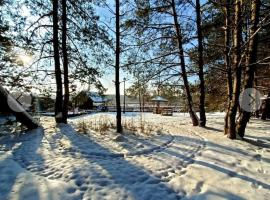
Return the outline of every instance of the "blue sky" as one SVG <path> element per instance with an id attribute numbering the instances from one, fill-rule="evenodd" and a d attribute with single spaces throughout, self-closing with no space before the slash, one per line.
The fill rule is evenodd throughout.
<path id="1" fill-rule="evenodd" d="M 105 88 L 107 88 L 107 90 L 106 94 L 114 94 L 115 92 L 115 86 L 113 82 L 115 79 L 115 74 L 112 68 L 112 73 L 109 74 L 104 76 L 105 77 L 101 78 L 101 81 Z M 126 81 L 126 88 L 130 87 L 132 84 L 133 79 L 131 75 L 127 74 L 122 71 L 120 73 L 120 81 L 121 81 L 125 78 L 129 81 Z M 121 83 L 120 86 L 120 94 L 124 94 L 123 89 L 123 83 Z"/>
<path id="2" fill-rule="evenodd" d="M 101 79 L 101 81 L 105 88 L 107 88 L 107 90 L 106 94 L 114 94 L 115 92 L 115 87 L 113 82 L 115 78 L 115 74 L 114 69 L 113 67 L 110 67 Z M 106 22 L 107 23 L 111 26 L 112 29 L 114 29 L 114 20 L 111 20 L 111 25 L 108 21 L 108 19 L 113 17 L 113 14 L 109 12 L 109 9 L 107 8 L 97 8 L 97 14 L 100 15 L 102 21 Z M 121 70 L 120 75 L 120 81 L 121 81 L 125 78 L 129 80 L 126 83 L 126 88 L 130 87 L 132 85 L 133 79 L 131 75 L 127 73 L 126 73 Z M 22 7 L 23 14 L 25 17 L 30 16 L 31 16 L 29 12 L 26 7 Z M 114 9 L 115 11 L 114 4 L 114 0 L 109 0 L 109 5 L 113 11 Z M 123 94 L 123 84 L 121 84 L 120 87 L 120 93 Z M 191 76 L 190 81 L 193 81 L 197 79 L 197 77 L 192 77 Z M 77 87 L 80 88 L 86 89 L 88 87 L 86 86 L 82 86 L 84 87 Z M 113 33 L 109 33 L 113 35 L 111 36 L 114 37 Z M 93 89 L 91 89 L 93 88 L 90 89 L 95 91 L 94 87 Z"/>
<path id="3" fill-rule="evenodd" d="M 104 86 L 104 87 L 108 89 L 106 93 L 109 94 L 113 94 L 115 93 L 115 89 L 113 81 L 115 79 L 115 75 L 113 67 L 112 69 L 109 73 L 104 76 L 101 80 Z M 111 20 L 111 25 L 108 21 L 110 20 L 107 20 L 114 17 L 114 16 L 109 10 L 108 8 L 97 8 L 97 14 L 100 15 L 101 20 L 107 22 L 105 23 L 110 24 L 110 26 L 113 30 L 114 28 L 114 20 Z M 120 81 L 124 79 L 125 78 L 129 80 L 129 81 L 126 82 L 126 88 L 130 87 L 131 86 L 133 81 L 134 81 L 131 75 L 123 72 L 122 70 L 120 73 Z M 115 9 L 114 5 L 115 5 L 114 0 L 109 0 L 107 4 L 111 7 L 109 8 L 114 11 Z M 190 81 L 193 82 L 198 79 L 197 76 L 194 76 L 189 78 Z M 188 9 L 189 13 L 185 13 L 192 16 L 194 12 L 193 10 L 189 10 Z M 120 87 L 121 94 L 123 94 L 123 84 L 121 84 Z M 114 36 L 112 32 L 111 33 L 113 38 Z M 188 62 L 188 59 L 186 59 L 186 62 Z M 203 5 L 204 1 L 204 0 L 202 2 Z"/>
<path id="4" fill-rule="evenodd" d="M 110 67 L 110 69 L 106 71 L 108 72 L 101 78 L 101 81 L 105 88 L 107 88 L 106 94 L 115 94 L 115 86 L 113 81 L 115 80 L 115 72 L 113 67 Z M 115 21 L 113 20 L 112 19 L 110 24 L 109 20 L 110 21 L 109 19 L 114 17 L 114 15 L 110 12 L 108 8 L 104 8 L 98 7 L 96 9 L 97 14 L 100 16 L 100 20 L 104 22 L 108 25 L 110 26 L 110 28 L 114 30 L 115 29 L 114 26 Z M 133 79 L 131 75 L 127 73 L 125 73 L 122 69 L 120 72 L 120 81 L 121 81 L 125 78 L 127 79 L 126 84 L 126 88 L 130 87 L 132 84 Z M 115 9 L 114 4 L 115 6 L 115 1 L 113 0 L 107 0 L 107 3 L 110 8 L 110 9 L 114 11 Z M 120 94 L 124 94 L 123 82 L 120 85 Z M 113 33 L 111 31 L 111 37 L 115 37 Z"/>

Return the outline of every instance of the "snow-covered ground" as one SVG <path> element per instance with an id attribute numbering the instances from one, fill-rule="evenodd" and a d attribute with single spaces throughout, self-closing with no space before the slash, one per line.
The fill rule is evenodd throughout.
<path id="1" fill-rule="evenodd" d="M 223 113 L 208 114 L 208 128 L 204 129 L 190 125 L 189 114 L 175 114 L 171 117 L 167 117 L 148 113 L 140 115 L 139 113 L 127 113 L 124 117 L 124 123 L 130 126 L 139 125 L 143 122 L 152 130 L 149 134 L 137 133 L 126 133 L 120 136 L 110 131 L 100 134 L 90 129 L 86 134 L 78 133 L 78 124 L 82 123 L 94 125 L 102 120 L 110 123 L 114 121 L 115 115 L 110 112 L 77 117 L 70 120 L 70 125 L 61 125 L 56 128 L 52 117 L 42 117 L 41 121 L 44 128 L 18 135 L 0 137 L 0 199 L 31 199 L 35 200 L 40 199 L 52 200 L 57 199 L 110 199 L 148 199 L 230 199 L 269 199 L 270 191 L 270 123 L 255 119 L 248 124 L 247 135 L 248 141 L 231 141 L 223 135 Z"/>

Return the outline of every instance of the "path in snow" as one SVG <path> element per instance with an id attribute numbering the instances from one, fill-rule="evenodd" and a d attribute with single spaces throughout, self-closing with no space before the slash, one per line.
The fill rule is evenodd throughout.
<path id="1" fill-rule="evenodd" d="M 12 150 L 11 158 L 17 162 L 23 168 L 30 172 L 33 176 L 43 178 L 47 181 L 60 181 L 66 184 L 64 197 L 67 199 L 158 199 L 179 199 L 186 194 L 180 187 L 172 189 L 170 185 L 170 180 L 185 173 L 185 168 L 190 164 L 194 162 L 194 157 L 201 152 L 199 151 L 204 147 L 205 143 L 201 138 L 191 133 L 183 135 L 172 133 L 161 137 L 162 142 L 157 140 L 152 141 L 148 141 L 150 147 L 147 151 L 133 150 L 132 154 L 126 154 L 113 152 L 100 141 L 96 141 L 89 137 L 77 134 L 70 125 L 61 125 L 57 129 L 50 127 L 45 127 L 45 132 L 40 131 L 24 135 L 16 139 L 2 150 Z M 3 194 L 12 199 L 12 193 Z"/>

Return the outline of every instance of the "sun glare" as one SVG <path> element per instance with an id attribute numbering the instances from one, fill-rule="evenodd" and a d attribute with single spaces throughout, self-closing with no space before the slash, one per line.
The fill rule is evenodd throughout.
<path id="1" fill-rule="evenodd" d="M 20 55 L 19 56 L 19 60 L 23 62 L 24 65 L 26 65 L 30 64 L 32 60 L 32 56 L 26 55 L 22 55 L 24 54 Z"/>

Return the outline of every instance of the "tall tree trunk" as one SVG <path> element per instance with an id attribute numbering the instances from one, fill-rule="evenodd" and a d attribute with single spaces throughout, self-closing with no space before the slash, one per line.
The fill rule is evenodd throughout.
<path id="1" fill-rule="evenodd" d="M 228 126 L 228 116 L 232 98 L 232 89 L 233 91 L 232 84 L 233 86 L 232 79 L 232 72 L 230 58 L 230 53 L 231 35 L 230 33 L 231 29 L 231 0 L 226 0 L 226 5 L 225 10 L 226 14 L 225 27 L 225 52 L 224 50 L 225 56 L 225 65 L 227 73 L 227 87 L 228 103 L 227 112 L 225 116 L 225 127 L 224 125 L 225 134 L 227 134 Z"/>
<path id="2" fill-rule="evenodd" d="M 58 22 L 58 8 L 59 8 L 58 4 L 58 0 L 53 0 L 53 42 L 54 56 L 55 68 L 56 88 L 56 92 L 55 111 L 55 119 L 57 123 L 61 123 L 63 118 L 63 110 L 62 106 L 63 102 L 62 80 L 61 73 L 60 61 L 59 50 L 59 46 L 58 33 L 59 29 Z"/>
<path id="3" fill-rule="evenodd" d="M 265 119 L 270 118 L 270 91 L 269 91 L 267 99 L 266 98 L 264 106 L 262 110 L 262 114 L 261 119 L 263 120 L 267 120 Z"/>
<path id="4" fill-rule="evenodd" d="M 189 86 L 186 70 L 184 55 L 183 47 L 181 30 L 180 25 L 178 21 L 178 16 L 176 11 L 175 2 L 176 1 L 172 0 L 171 6 L 172 6 L 173 15 L 175 27 L 177 38 L 179 53 L 182 76 L 187 97 L 189 113 L 193 124 L 193 126 L 198 126 L 199 122 L 198 118 L 194 110 L 193 105 L 192 98 Z"/>
<path id="5" fill-rule="evenodd" d="M 233 139 L 237 138 L 236 137 L 236 119 L 237 109 L 239 105 L 239 100 L 241 85 L 241 72 L 242 74 L 241 65 L 241 53 L 242 33 L 242 14 L 241 10 L 242 4 L 242 0 L 236 0 L 235 5 L 235 17 L 234 22 L 235 20 L 234 32 L 233 36 L 234 50 L 234 72 L 235 70 L 234 77 L 233 91 L 231 103 L 228 115 L 228 128 L 227 132 L 228 134 L 228 138 Z"/>
<path id="6" fill-rule="evenodd" d="M 142 107 L 141 96 L 141 92 L 139 88 L 139 95 L 138 93 L 139 97 L 139 109 L 141 113 L 142 111 Z"/>
<path id="7" fill-rule="evenodd" d="M 33 129 L 38 128 L 39 124 L 36 121 L 36 120 L 31 117 L 23 108 L 20 103 L 11 96 L 9 94 L 0 84 L 0 98 L 1 106 L 7 107 L 12 113 L 16 118 L 16 119 L 24 125 L 29 129 Z M 18 108 L 19 111 L 23 111 L 21 112 L 17 112 L 13 109 L 12 109 L 8 106 L 12 106 L 12 108 Z M 9 102 L 9 103 L 6 102 L 10 101 Z"/>
<path id="8" fill-rule="evenodd" d="M 67 44 L 67 4 L 66 0 L 62 0 L 62 40 L 62 45 L 63 59 L 63 63 L 64 81 L 64 92 L 63 111 L 63 123 L 67 123 L 68 113 L 69 95 L 69 72 L 68 63 Z"/>
<path id="9" fill-rule="evenodd" d="M 203 39 L 201 25 L 201 11 L 200 0 L 196 0 L 196 22 L 197 26 L 198 44 L 198 62 L 199 70 L 200 88 L 200 101 L 199 105 L 200 115 L 200 120 L 199 124 L 201 127 L 205 127 L 206 123 L 205 106 L 205 90 L 204 71 L 203 50 Z"/>
<path id="10" fill-rule="evenodd" d="M 116 98 L 116 102 L 117 114 L 116 118 L 117 124 L 117 131 L 118 133 L 122 133 L 121 117 L 121 113 L 120 96 L 120 83 L 119 79 L 120 63 L 120 4 L 119 0 L 115 0 L 116 12 L 115 11 L 116 23 L 116 42 L 115 57 L 116 55 L 115 62 L 115 80 Z"/>
<path id="11" fill-rule="evenodd" d="M 142 112 L 145 112 L 145 93 L 143 93 L 142 98 Z"/>
<path id="12" fill-rule="evenodd" d="M 255 111 L 255 117 L 259 119 L 260 115 L 260 110 L 259 109 Z M 258 84 L 258 79 L 257 78 L 254 78 L 254 87 L 257 88 Z M 257 76 L 257 69 L 256 67 L 254 74 L 255 77 Z M 260 104 L 259 106 L 257 103 L 256 108 L 260 106 Z M 255 102 L 258 103 L 260 102 Z"/>
<path id="13" fill-rule="evenodd" d="M 260 7 L 260 0 L 253 0 L 252 3 L 252 7 L 251 20 L 252 26 L 250 30 L 250 34 L 249 47 L 247 57 L 248 60 L 247 65 L 245 68 L 245 78 L 244 89 L 251 88 L 253 87 L 254 77 L 255 70 L 257 65 L 253 64 L 257 62 L 257 58 L 258 40 L 258 32 L 256 32 L 258 28 L 259 19 Z M 245 133 L 246 126 L 250 118 L 251 114 L 252 113 L 242 110 L 244 111 L 241 111 L 239 119 L 237 124 L 236 131 L 239 136 L 243 138 Z"/>

